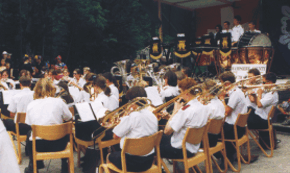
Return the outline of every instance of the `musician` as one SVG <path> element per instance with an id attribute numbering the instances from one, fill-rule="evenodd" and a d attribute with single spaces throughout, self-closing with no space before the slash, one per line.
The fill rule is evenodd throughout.
<path id="1" fill-rule="evenodd" d="M 249 26 L 249 31 L 247 32 L 256 33 L 261 33 L 261 31 L 256 29 L 255 26 L 256 28 L 256 22 L 255 21 L 251 21 L 250 23 L 249 21 L 248 28 Z"/>
<path id="2" fill-rule="evenodd" d="M 182 147 L 182 141 L 186 132 L 187 128 L 194 127 L 203 127 L 207 123 L 209 115 L 207 110 L 205 106 L 198 101 L 195 95 L 202 90 L 198 89 L 194 89 L 189 92 L 184 92 L 197 84 L 193 78 L 185 78 L 180 82 L 179 87 L 181 91 L 181 96 L 187 103 L 185 106 L 183 103 L 177 102 L 175 103 L 173 112 L 170 117 L 165 127 L 164 134 L 161 141 L 160 146 L 161 157 L 164 158 L 175 159 L 179 159 L 183 158 Z M 187 154 L 188 157 L 192 157 L 199 150 L 200 144 L 195 145 L 193 144 L 186 144 Z"/>
<path id="3" fill-rule="evenodd" d="M 55 92 L 55 88 L 53 84 L 49 79 L 41 78 L 36 84 L 34 91 L 34 100 L 28 104 L 27 108 L 26 117 L 26 124 L 30 125 L 34 124 L 35 125 L 45 125 L 60 124 L 64 121 L 68 121 L 72 119 L 72 115 L 64 101 L 60 98 L 54 98 Z M 69 139 L 67 135 L 66 137 L 56 141 L 48 141 L 40 139 L 36 139 L 36 150 L 40 152 L 59 151 L 64 150 L 66 146 Z M 28 132 L 26 143 L 29 155 L 29 165 L 25 169 L 24 173 L 33 173 L 32 142 L 32 137 Z M 67 163 L 67 159 L 62 159 L 62 172 L 67 172 L 68 170 Z M 45 168 L 42 161 L 37 161 L 37 169 Z"/>
<path id="4" fill-rule="evenodd" d="M 73 79 L 73 77 L 72 79 L 69 75 L 70 73 L 68 69 L 64 69 L 63 71 L 63 75 L 62 80 L 69 82 Z"/>
<path id="5" fill-rule="evenodd" d="M 15 119 L 14 120 L 14 121 L 10 119 L 3 120 L 3 122 L 7 130 L 7 131 L 11 131 L 16 132 L 15 128 L 16 118 L 17 118 L 16 114 L 19 112 L 24 112 L 25 114 L 28 105 L 32 100 L 33 102 L 33 93 L 30 89 L 30 85 L 31 83 L 30 79 L 24 76 L 23 76 L 19 79 L 21 91 L 12 97 L 9 104 L 7 109 L 10 113 L 10 117 Z M 20 135 L 26 135 L 31 129 L 32 128 L 28 125 L 24 123 L 19 123 L 19 129 Z"/>
<path id="6" fill-rule="evenodd" d="M 144 88 L 146 92 L 147 96 L 147 98 L 151 100 L 153 106 L 157 107 L 158 106 L 162 104 L 163 102 L 158 92 L 158 90 L 157 86 L 148 86 L 148 83 L 145 81 L 143 80 L 138 82 L 138 86 L 140 86 Z"/>
<path id="7" fill-rule="evenodd" d="M 221 100 L 220 101 L 216 95 L 218 91 L 218 89 L 212 89 L 217 85 L 216 82 L 210 79 L 207 79 L 203 84 L 203 93 L 209 98 L 204 98 L 210 101 L 206 104 L 206 106 L 210 112 L 209 117 L 209 119 L 223 119 L 225 116 L 225 108 Z M 212 147 L 216 146 L 218 139 L 218 135 L 212 134 L 208 134 L 209 139 L 209 143 L 210 147 Z"/>
<path id="8" fill-rule="evenodd" d="M 75 101 L 78 102 L 90 102 L 90 101 L 95 99 L 95 96 L 96 94 L 93 87 L 93 81 L 97 76 L 96 74 L 92 73 L 88 73 L 85 78 L 86 82 L 87 83 L 83 86 L 83 90 L 81 90 L 78 97 Z"/>
<path id="9" fill-rule="evenodd" d="M 20 173 L 19 165 L 18 164 L 12 142 L 0 118 L 0 147 L 0 172 L 3 173 Z"/>
<path id="10" fill-rule="evenodd" d="M 0 90 L 8 90 L 9 88 L 6 82 L 2 81 L 2 75 L 0 72 Z"/>
<path id="11" fill-rule="evenodd" d="M 222 27 L 219 23 L 217 26 L 216 24 L 215 30 L 216 28 L 216 32 L 214 34 L 215 43 L 218 45 L 219 45 L 220 35 L 222 32 Z"/>
<path id="12" fill-rule="evenodd" d="M 98 95 L 96 99 L 94 100 L 98 100 L 102 102 L 104 106 L 105 107 L 109 109 L 111 111 L 119 107 L 119 103 L 118 98 L 112 95 L 111 97 L 111 89 L 107 86 L 106 79 L 106 78 L 101 75 L 94 79 L 93 84 L 94 90 Z"/>
<path id="13" fill-rule="evenodd" d="M 243 114 L 247 112 L 247 106 L 245 97 L 243 92 L 236 86 L 235 85 L 232 89 L 231 87 L 234 82 L 235 84 L 235 76 L 232 72 L 228 71 L 223 73 L 219 76 L 219 78 L 222 84 L 226 87 L 230 87 L 227 91 L 220 94 L 220 98 L 224 105 L 225 109 L 225 122 L 223 127 L 224 129 L 224 134 L 226 139 L 234 139 L 234 128 L 233 128 L 236 121 L 239 113 Z M 228 159 L 233 163 L 234 159 L 234 155 L 236 151 L 232 144 L 230 142 L 226 142 L 226 151 Z M 238 137 L 239 137 L 243 136 L 245 132 L 245 128 L 239 127 L 238 125 L 237 129 L 238 133 Z M 225 101 L 225 97 L 228 93 L 229 98 L 227 104 Z"/>
<path id="14" fill-rule="evenodd" d="M 187 77 L 186 76 L 182 71 L 176 71 L 175 73 L 177 77 L 177 86 L 176 86 L 178 89 L 178 85 L 181 80 Z"/>
<path id="15" fill-rule="evenodd" d="M 118 139 L 116 138 L 121 138 L 120 147 L 123 148 L 125 138 L 139 138 L 152 135 L 157 132 L 158 128 L 158 122 L 156 117 L 153 113 L 146 109 L 142 109 L 138 111 L 129 112 L 129 115 L 122 118 L 120 123 L 113 129 L 113 138 Z M 148 170 L 152 165 L 154 158 L 154 149 L 151 152 L 143 156 L 137 156 L 126 154 L 126 163 L 128 172 L 139 172 Z M 128 90 L 126 95 L 127 99 L 131 100 L 137 97 L 147 97 L 145 90 L 139 86 L 135 86 Z M 110 162 L 120 169 L 122 169 L 121 158 L 121 151 L 111 153 L 108 157 L 109 161 Z M 130 106 L 133 110 L 138 108 L 138 103 Z"/>
<path id="16" fill-rule="evenodd" d="M 251 68 L 248 72 L 248 78 L 252 78 L 253 79 L 249 80 L 247 84 L 250 85 L 257 85 L 257 80 L 253 77 L 260 75 L 260 71 L 258 69 L 254 68 L 252 70 Z M 246 99 L 248 108 L 251 108 L 253 111 L 256 107 L 256 104 L 250 101 L 249 95 L 255 95 L 257 90 L 255 89 L 247 91 L 246 96 L 247 94 Z"/>
<path id="17" fill-rule="evenodd" d="M 267 129 L 268 127 L 268 122 L 267 118 L 272 106 L 276 106 L 279 100 L 279 97 L 277 91 L 272 91 L 265 93 L 262 89 L 258 89 L 257 94 L 258 95 L 249 95 L 250 100 L 251 102 L 256 104 L 255 110 L 251 111 L 247 122 L 248 124 L 248 128 L 251 129 Z M 276 82 L 276 76 L 274 73 L 270 72 L 271 73 L 264 74 L 263 77 L 263 84 L 275 84 Z M 270 146 L 269 136 L 269 132 L 259 132 L 259 136 Z M 274 88 L 275 87 L 265 87 L 265 89 L 269 89 L 270 90 Z"/>
<path id="18" fill-rule="evenodd" d="M 83 70 L 83 77 L 85 80 L 86 75 L 90 73 L 91 73 L 91 71 L 90 67 L 84 67 Z"/>
<path id="19" fill-rule="evenodd" d="M 106 78 L 107 86 L 111 87 L 110 88 L 113 96 L 114 95 L 118 100 L 119 98 L 119 91 L 118 89 L 114 83 L 115 79 L 113 75 L 109 72 L 107 72 L 102 75 Z"/>
<path id="20" fill-rule="evenodd" d="M 6 70 L 4 70 L 1 72 L 2 76 L 1 82 L 2 84 L 5 83 L 7 84 L 9 90 L 17 88 L 16 87 L 16 86 L 15 82 L 11 79 L 7 78 L 9 77 L 9 72 Z"/>
<path id="21" fill-rule="evenodd" d="M 71 95 L 68 88 L 67 83 L 65 81 L 61 81 L 56 85 L 59 89 L 59 92 L 57 92 L 55 97 L 59 97 L 63 99 L 66 103 L 66 104 L 70 104 L 74 102 L 74 100 Z"/>
<path id="22" fill-rule="evenodd" d="M 6 69 L 6 64 L 5 59 L 1 59 L 1 61 L 0 72 L 1 72 Z"/>
<path id="23" fill-rule="evenodd" d="M 230 22 L 229 21 L 225 21 L 223 24 L 224 28 L 222 31 L 222 33 L 231 33 L 232 31 L 230 28 Z"/>
<path id="24" fill-rule="evenodd" d="M 86 82 L 85 79 L 81 78 L 81 73 L 80 69 L 75 69 L 73 72 L 73 76 L 74 76 L 73 80 L 71 80 L 70 84 L 74 86 L 80 90 L 82 90 L 82 89 Z"/>
<path id="25" fill-rule="evenodd" d="M 239 41 L 240 37 L 244 34 L 244 30 L 240 23 L 242 19 L 241 20 L 241 16 L 237 15 L 234 18 L 233 25 L 234 23 L 234 28 L 233 26 L 231 34 L 232 36 L 232 46 L 236 46 L 238 41 Z"/>
<path id="26" fill-rule="evenodd" d="M 177 77 L 175 73 L 172 71 L 170 70 L 166 72 L 164 76 L 165 86 L 163 89 L 161 87 L 160 95 L 163 101 L 166 102 L 170 100 L 180 94 L 179 93 L 179 92 L 176 86 L 177 86 Z"/>

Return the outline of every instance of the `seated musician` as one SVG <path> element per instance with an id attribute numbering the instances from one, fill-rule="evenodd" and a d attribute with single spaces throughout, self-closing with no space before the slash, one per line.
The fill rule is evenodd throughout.
<path id="1" fill-rule="evenodd" d="M 247 84 L 250 85 L 255 85 L 259 84 L 256 82 L 258 82 L 257 79 L 256 79 L 253 77 L 258 76 L 260 75 L 260 71 L 258 69 L 254 68 L 252 70 L 251 68 L 248 72 L 248 78 L 253 78 L 251 79 L 249 80 Z M 251 102 L 249 96 L 251 95 L 255 95 L 257 90 L 258 89 L 252 89 L 254 90 L 250 90 L 246 92 L 246 99 L 248 108 L 252 108 L 250 109 L 255 110 L 256 106 L 256 104 Z"/>
<path id="2" fill-rule="evenodd" d="M 145 108 L 137 111 L 130 112 L 131 108 L 132 110 L 138 109 L 138 103 L 130 105 L 128 109 L 128 115 L 122 118 L 120 123 L 113 129 L 113 138 L 118 139 L 116 138 L 121 138 L 120 147 L 123 148 L 125 138 L 139 138 L 152 135 L 157 132 L 158 128 L 158 122 L 156 116 L 151 112 Z M 151 152 L 143 156 L 137 156 L 126 154 L 126 158 L 127 170 L 129 172 L 138 172 L 145 171 L 151 167 L 154 159 L 154 149 Z M 139 86 L 135 86 L 127 91 L 126 97 L 131 100 L 137 97 L 147 97 L 145 90 Z M 122 169 L 121 158 L 121 151 L 117 151 L 119 152 L 114 152 L 109 155 L 108 158 L 110 162 L 120 169 Z"/>
<path id="3" fill-rule="evenodd" d="M 72 119 L 72 115 L 67 106 L 62 99 L 58 98 L 54 98 L 55 92 L 55 88 L 53 84 L 49 79 L 41 78 L 36 84 L 34 91 L 34 100 L 28 104 L 27 108 L 26 117 L 26 124 L 31 125 L 45 125 L 60 124 L 64 121 L 68 121 Z M 40 139 L 36 139 L 36 150 L 40 152 L 59 151 L 64 150 L 66 146 L 69 139 L 67 135 L 66 137 L 56 141 L 48 141 Z M 28 133 L 27 139 L 26 144 L 27 142 L 27 148 L 29 155 L 29 165 L 25 169 L 24 173 L 32 173 L 33 171 L 32 140 L 32 136 Z M 62 172 L 67 172 L 68 168 L 67 159 L 62 159 Z M 43 161 L 37 161 L 37 169 L 40 169 L 44 167 Z"/>
<path id="4" fill-rule="evenodd" d="M 7 131 L 11 131 L 16 132 L 15 127 L 16 118 L 16 114 L 19 112 L 24 112 L 25 114 L 28 105 L 32 100 L 33 102 L 33 93 L 30 89 L 30 79 L 24 76 L 23 76 L 19 79 L 21 91 L 12 97 L 7 109 L 10 113 L 10 117 L 15 119 L 14 120 L 14 121 L 10 119 L 3 120 L 3 122 L 7 130 Z M 28 125 L 23 123 L 20 123 L 19 126 L 20 135 L 26 135 L 31 129 L 32 128 Z"/>
<path id="5" fill-rule="evenodd" d="M 268 122 L 267 118 L 272 106 L 276 106 L 279 100 L 279 97 L 277 91 L 270 91 L 265 93 L 262 89 L 258 89 L 257 94 L 258 95 L 249 95 L 250 101 L 256 105 L 255 110 L 251 111 L 251 115 L 250 113 L 247 123 L 248 123 L 248 128 L 251 129 L 264 129 L 268 128 Z M 274 73 L 270 72 L 271 73 L 264 74 L 263 77 L 263 84 L 275 84 L 276 80 L 276 76 Z M 259 135 L 268 145 L 268 147 L 270 143 L 269 138 L 269 133 L 267 132 L 260 132 Z M 265 89 L 269 90 L 274 89 L 274 86 L 266 86 Z"/>
<path id="6" fill-rule="evenodd" d="M 224 135 L 226 139 L 234 139 L 234 125 L 240 112 L 242 114 L 247 113 L 247 106 L 245 97 L 243 92 L 237 87 L 238 86 L 231 85 L 235 83 L 235 76 L 232 72 L 228 71 L 223 73 L 219 76 L 219 78 L 221 82 L 226 88 L 228 87 L 227 91 L 224 92 L 220 94 L 220 98 L 224 105 L 225 109 L 225 115 L 226 117 L 225 122 L 223 127 L 224 129 Z M 232 144 L 230 142 L 226 142 L 226 151 L 228 159 L 233 163 L 234 159 L 234 155 L 236 151 Z M 238 125 L 237 129 L 239 138 L 243 136 L 245 132 L 245 128 L 239 127 Z M 228 94 L 229 98 L 227 104 L 225 101 L 225 97 L 226 93 Z"/>
<path id="7" fill-rule="evenodd" d="M 170 70 L 166 72 L 164 76 L 165 86 L 165 87 L 160 89 L 160 95 L 163 101 L 166 102 L 170 100 L 180 94 L 179 93 L 179 92 L 177 88 L 176 89 L 177 83 L 177 77 L 175 73 L 172 71 Z"/>
<path id="8" fill-rule="evenodd" d="M 79 69 L 75 69 L 73 72 L 73 80 L 70 81 L 69 84 L 79 89 L 80 90 L 82 90 L 84 85 L 85 85 L 86 82 L 85 79 L 81 78 L 81 70 Z"/>
<path id="9" fill-rule="evenodd" d="M 11 79 L 7 78 L 9 77 L 9 72 L 6 70 L 4 70 L 1 72 L 2 76 L 1 83 L 5 85 L 5 82 L 7 84 L 8 88 L 8 90 L 15 89 L 16 87 L 16 86 L 15 82 Z"/>
<path id="10" fill-rule="evenodd" d="M 161 158 L 178 159 L 183 158 L 182 149 L 182 141 L 186 132 L 187 128 L 192 127 L 203 127 L 207 123 L 209 115 L 207 110 L 205 106 L 199 102 L 197 98 L 196 99 L 196 94 L 202 91 L 194 89 L 188 92 L 186 91 L 197 84 L 193 78 L 185 78 L 180 82 L 179 87 L 181 91 L 181 97 L 188 103 L 185 105 L 179 101 L 175 103 L 173 112 L 170 117 L 165 127 L 164 134 L 161 141 L 160 146 Z M 191 144 L 186 144 L 187 154 L 188 157 L 192 157 L 199 150 L 200 144 L 195 145 Z"/>
<path id="11" fill-rule="evenodd" d="M 157 86 L 148 86 L 148 83 L 146 81 L 142 80 L 143 81 L 139 81 L 138 86 L 140 86 L 144 88 L 146 92 L 147 96 L 147 98 L 151 100 L 153 106 L 157 107 L 158 106 L 162 104 L 163 102 L 158 92 Z"/>
<path id="12" fill-rule="evenodd" d="M 0 72 L 0 90 L 8 90 L 9 88 L 9 87 L 6 82 L 2 81 L 2 75 Z"/>
<path id="13" fill-rule="evenodd" d="M 261 33 L 261 31 L 256 29 L 256 22 L 255 21 L 251 21 L 250 23 L 249 21 L 248 28 L 249 26 L 249 31 L 247 32 L 256 33 Z"/>
<path id="14" fill-rule="evenodd" d="M 74 100 L 70 93 L 66 82 L 65 81 L 61 81 L 56 85 L 59 89 L 59 92 L 56 93 L 56 97 L 59 97 L 63 99 L 66 103 L 66 104 L 70 104 L 74 102 Z"/>
<path id="15" fill-rule="evenodd" d="M 225 116 L 225 108 L 222 102 L 218 98 L 216 95 L 218 91 L 218 88 L 212 88 L 215 87 L 217 85 L 216 82 L 210 79 L 208 80 L 206 80 L 203 84 L 203 93 L 204 93 L 210 98 L 204 98 L 210 101 L 206 105 L 210 112 L 209 119 L 223 119 Z M 218 135 L 212 134 L 208 134 L 209 138 L 209 146 L 212 147 L 216 146 L 218 139 Z"/>
<path id="16" fill-rule="evenodd" d="M 3 173 L 20 173 L 19 165 L 18 165 L 14 149 L 13 150 L 13 145 L 9 136 L 0 118 L 0 147 L 0 172 Z"/>
<path id="17" fill-rule="evenodd" d="M 236 47 L 239 40 L 242 35 L 244 34 L 244 30 L 240 23 L 241 21 L 241 16 L 237 15 L 234 18 L 233 25 L 234 23 L 234 28 L 233 26 L 231 34 L 232 36 L 232 46 Z"/>
<path id="18" fill-rule="evenodd" d="M 104 106 L 105 107 L 109 109 L 111 111 L 119 107 L 119 102 L 118 98 L 114 98 L 116 97 L 111 95 L 111 91 L 110 87 L 108 87 L 106 82 L 106 78 L 100 75 L 98 77 L 94 79 L 93 84 L 94 90 L 98 95 L 96 99 L 94 100 L 98 100 L 102 102 Z"/>
<path id="19" fill-rule="evenodd" d="M 178 85 L 181 80 L 187 77 L 186 76 L 182 71 L 176 71 L 175 73 L 177 77 L 177 86 L 176 86 L 178 89 Z"/>
<path id="20" fill-rule="evenodd" d="M 115 80 L 114 76 L 109 72 L 107 72 L 102 75 L 106 78 L 107 86 L 109 86 L 111 90 L 113 96 L 114 95 L 118 100 L 119 98 L 119 91 L 115 84 L 114 85 Z"/>

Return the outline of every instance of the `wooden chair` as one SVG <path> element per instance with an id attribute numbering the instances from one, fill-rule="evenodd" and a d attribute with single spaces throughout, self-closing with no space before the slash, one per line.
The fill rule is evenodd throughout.
<path id="1" fill-rule="evenodd" d="M 8 134 L 12 143 L 14 151 L 15 151 L 15 155 L 17 159 L 18 159 L 16 147 L 12 136 L 11 131 L 7 131 Z M 19 162 L 19 161 L 18 160 L 18 162 Z"/>
<path id="2" fill-rule="evenodd" d="M 266 129 L 250 129 L 249 135 L 251 136 L 251 137 L 262 151 L 266 156 L 270 158 L 271 157 L 273 156 L 274 147 L 275 145 L 274 132 L 271 119 L 272 119 L 275 113 L 276 107 L 274 106 L 273 105 L 268 115 L 268 119 L 267 117 L 268 123 L 268 128 Z M 268 154 L 265 150 L 260 144 L 258 140 L 259 138 L 259 131 L 264 132 L 269 132 L 270 146 L 262 139 L 261 140 L 268 149 L 270 149 L 270 154 Z"/>
<path id="3" fill-rule="evenodd" d="M 183 159 L 172 159 L 173 163 L 173 172 L 176 172 L 176 166 L 177 162 L 182 162 L 184 163 L 184 167 L 185 173 L 189 173 L 189 168 L 192 168 L 194 172 L 196 172 L 194 168 L 192 167 L 194 167 L 200 172 L 202 172 L 198 167 L 197 165 L 202 162 L 204 161 L 205 162 L 206 172 L 210 172 L 209 165 L 208 152 L 209 148 L 208 137 L 209 121 L 206 125 L 200 128 L 188 128 L 185 134 L 185 136 L 182 142 Z M 201 143 L 202 140 L 203 142 L 203 151 L 200 151 L 196 153 L 194 157 L 188 158 L 187 156 L 186 143 L 197 144 Z M 168 169 L 162 160 L 162 165 L 167 173 L 171 172 Z"/>
<path id="4" fill-rule="evenodd" d="M 152 163 L 152 167 L 148 170 L 141 173 L 161 173 L 161 164 L 160 147 L 160 143 L 162 136 L 163 132 L 162 130 L 150 136 L 141 138 L 135 139 L 126 138 L 124 142 L 123 148 L 121 154 L 122 164 L 122 168 L 123 170 L 118 169 L 116 166 L 109 162 L 108 157 L 107 158 L 107 163 L 105 164 L 101 164 L 99 168 L 99 172 L 101 173 L 106 172 L 104 173 L 109 173 L 111 169 L 113 172 L 118 172 L 127 173 L 126 161 L 125 157 L 125 153 L 128 153 L 134 155 L 140 155 L 138 156 L 144 155 L 148 153 L 155 147 L 155 151 L 157 156 L 157 165 L 153 164 Z"/>
<path id="5" fill-rule="evenodd" d="M 0 118 L 5 119 L 3 120 L 8 119 L 14 119 L 12 118 L 7 116 L 1 113 L 1 107 L 0 109 L 0 113 L 1 117 Z"/>
<path id="6" fill-rule="evenodd" d="M 214 154 L 218 152 L 221 152 L 225 161 L 226 157 L 226 150 L 224 140 L 224 134 L 223 129 L 224 119 L 216 120 L 218 119 L 211 119 L 210 123 L 210 127 L 209 128 L 208 133 L 218 135 L 220 132 L 221 134 L 221 141 L 217 143 L 217 145 L 209 148 L 209 160 L 210 172 L 213 172 L 212 167 L 211 160 L 210 160 L 211 158 L 213 162 L 216 166 L 219 172 L 223 173 L 227 172 L 228 166 L 226 160 L 224 163 L 224 170 L 221 169 L 217 162 L 213 157 L 213 153 Z"/>
<path id="7" fill-rule="evenodd" d="M 226 158 L 226 162 L 227 161 L 230 168 L 235 172 L 239 172 L 241 169 L 241 161 L 244 163 L 249 164 L 251 160 L 250 148 L 250 144 L 248 135 L 247 120 L 249 116 L 251 110 L 249 110 L 249 112 L 245 114 L 239 114 L 237 118 L 236 122 L 234 125 L 234 139 L 224 139 L 225 142 L 231 142 L 234 147 L 235 147 L 237 154 L 238 169 L 235 168 L 228 158 Z M 247 145 L 247 150 L 248 160 L 246 161 L 241 153 L 240 148 L 240 147 L 245 144 Z M 238 138 L 238 135 L 237 126 L 241 127 L 245 127 L 245 134 L 240 138 Z"/>
<path id="8" fill-rule="evenodd" d="M 22 113 L 17 113 L 17 116 L 15 126 L 15 130 L 16 132 L 11 131 L 11 135 L 15 136 L 16 138 L 18 150 L 18 155 L 16 152 L 18 163 L 19 164 L 21 164 L 22 160 L 21 149 L 21 142 L 26 141 L 27 135 L 20 135 L 19 124 L 20 123 L 25 123 L 26 115 L 26 113 L 20 112 Z"/>
<path id="9" fill-rule="evenodd" d="M 72 122 L 68 122 L 68 123 L 59 124 L 55 125 L 45 125 L 47 126 L 33 125 L 31 126 L 32 130 L 32 143 L 33 163 L 33 167 L 34 173 L 37 173 L 37 163 L 36 165 L 37 160 L 57 159 L 58 158 L 67 158 L 69 159 L 68 166 L 71 173 L 74 173 L 73 147 L 72 126 Z M 70 140 L 67 145 L 65 149 L 63 151 L 49 152 L 37 152 L 36 149 L 36 137 L 38 137 L 44 140 L 51 140 L 51 141 L 60 139 L 66 136 L 66 135 L 70 135 Z"/>

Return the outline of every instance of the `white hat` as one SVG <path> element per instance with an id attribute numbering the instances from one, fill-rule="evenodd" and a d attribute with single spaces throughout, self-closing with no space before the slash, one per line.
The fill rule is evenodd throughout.
<path id="1" fill-rule="evenodd" d="M 2 54 L 9 54 L 5 51 L 4 50 Z"/>

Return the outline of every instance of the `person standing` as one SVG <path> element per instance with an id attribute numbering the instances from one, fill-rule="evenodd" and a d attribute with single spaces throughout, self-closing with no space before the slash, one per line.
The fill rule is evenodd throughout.
<path id="1" fill-rule="evenodd" d="M 234 23 L 234 27 L 232 29 L 232 33 L 231 31 L 232 37 L 232 46 L 236 47 L 238 42 L 240 38 L 244 33 L 244 30 L 240 23 L 242 19 L 241 20 L 241 16 L 237 15 L 234 18 L 233 25 Z"/>

